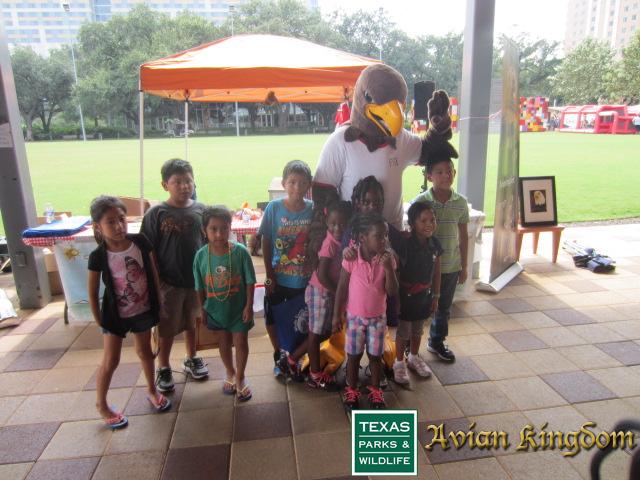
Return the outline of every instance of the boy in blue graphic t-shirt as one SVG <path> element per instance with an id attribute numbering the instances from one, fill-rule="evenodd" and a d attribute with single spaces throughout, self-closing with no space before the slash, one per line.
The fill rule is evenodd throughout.
<path id="1" fill-rule="evenodd" d="M 259 232 L 262 237 L 262 250 L 266 273 L 265 287 L 266 291 L 265 302 L 265 317 L 267 331 L 274 349 L 275 375 L 279 377 L 287 366 L 286 356 L 282 362 L 273 311 L 270 307 L 304 294 L 311 273 L 305 263 L 304 253 L 309 229 L 312 219 L 312 202 L 304 197 L 311 185 L 312 176 L 309 166 L 300 160 L 294 160 L 287 163 L 283 170 L 282 183 L 287 197 L 271 201 L 265 209 Z"/>

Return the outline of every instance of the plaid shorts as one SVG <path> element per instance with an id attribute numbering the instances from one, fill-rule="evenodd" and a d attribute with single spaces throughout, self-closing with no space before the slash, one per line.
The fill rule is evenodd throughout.
<path id="1" fill-rule="evenodd" d="M 359 355 L 363 353 L 366 341 L 366 349 L 369 356 L 382 356 L 384 349 L 384 339 L 386 331 L 386 315 L 368 318 L 347 314 L 347 330 L 346 353 L 350 355 Z"/>
<path id="2" fill-rule="evenodd" d="M 308 285 L 305 292 L 305 301 L 309 310 L 309 331 L 315 334 L 323 336 L 331 334 L 332 328 L 332 321 L 334 301 L 334 295 L 327 290 L 318 288 L 312 285 Z"/>

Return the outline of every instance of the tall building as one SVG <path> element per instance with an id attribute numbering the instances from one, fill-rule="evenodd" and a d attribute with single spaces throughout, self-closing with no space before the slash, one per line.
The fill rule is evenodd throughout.
<path id="1" fill-rule="evenodd" d="M 137 4 L 145 4 L 154 10 L 174 16 L 179 12 L 188 10 L 217 24 L 221 23 L 229 16 L 230 8 L 246 2 L 248 0 L 155 0 L 148 2 L 138 0 L 1 0 L 2 21 L 10 46 L 19 45 L 31 46 L 38 53 L 45 54 L 50 50 L 72 42 L 76 37 L 78 31 L 83 23 L 92 21 L 105 22 L 115 15 L 125 14 Z M 62 5 L 69 5 L 66 10 Z"/>
<path id="2" fill-rule="evenodd" d="M 569 53 L 586 38 L 592 38 L 607 42 L 616 53 L 616 55 L 620 55 L 623 48 L 627 46 L 633 36 L 640 28 L 640 0 L 569 0 L 566 21 L 566 29 L 564 46 L 565 54 Z"/>

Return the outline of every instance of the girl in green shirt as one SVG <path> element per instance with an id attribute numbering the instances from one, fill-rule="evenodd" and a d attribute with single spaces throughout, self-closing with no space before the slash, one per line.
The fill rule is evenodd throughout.
<path id="1" fill-rule="evenodd" d="M 193 267 L 195 287 L 202 310 L 202 321 L 209 329 L 219 331 L 219 349 L 221 358 L 226 369 L 226 378 L 223 385 L 223 392 L 230 395 L 237 394 L 239 401 L 247 401 L 253 396 L 245 378 L 245 371 L 248 355 L 248 331 L 254 326 L 253 317 L 253 305 L 254 287 L 256 282 L 254 269 L 249 252 L 244 245 L 229 241 L 232 217 L 230 212 L 224 207 L 208 207 L 203 212 L 203 226 L 208 243 L 196 253 Z M 232 348 L 235 344 L 236 350 L 234 367 Z"/>

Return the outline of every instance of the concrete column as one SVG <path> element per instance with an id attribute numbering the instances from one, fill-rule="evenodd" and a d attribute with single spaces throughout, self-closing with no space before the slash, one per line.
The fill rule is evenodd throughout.
<path id="1" fill-rule="evenodd" d="M 484 210 L 484 193 L 485 187 L 489 105 L 490 99 L 492 64 L 495 0 L 467 0 L 466 21 L 464 36 L 460 113 L 460 155 L 458 181 L 458 189 L 477 210 Z"/>
<path id="2" fill-rule="evenodd" d="M 7 239 L 13 274 L 21 308 L 41 308 L 52 299 L 42 251 L 25 246 L 21 239 L 21 231 L 36 224 L 36 210 L 24 144 L 15 86 L 6 36 L 2 25 L 0 23 L 0 208 Z"/>

